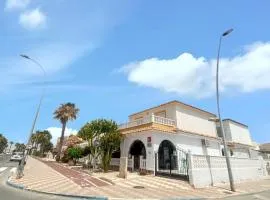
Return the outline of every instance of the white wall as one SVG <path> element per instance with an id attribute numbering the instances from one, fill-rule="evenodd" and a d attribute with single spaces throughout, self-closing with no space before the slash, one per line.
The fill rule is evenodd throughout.
<path id="1" fill-rule="evenodd" d="M 203 156 L 192 155 L 190 161 L 189 166 L 191 166 L 189 170 L 190 182 L 195 188 L 200 188 L 218 184 L 221 183 L 228 183 L 229 181 L 228 174 L 225 157 L 221 157 Z M 254 180 L 263 179 L 266 175 L 265 165 L 263 160 L 249 159 L 231 158 L 232 171 L 233 177 L 235 182 L 240 182 L 244 180 Z"/>
<path id="2" fill-rule="evenodd" d="M 180 132 L 176 134 L 173 134 L 156 131 L 148 131 L 146 132 L 134 134 L 130 134 L 126 135 L 124 142 L 122 142 L 121 147 L 121 156 L 128 156 L 128 154 L 130 147 L 134 141 L 138 139 L 142 141 L 144 143 L 146 150 L 146 169 L 149 170 L 153 170 L 154 172 L 154 165 L 155 153 L 157 153 L 159 148 L 160 143 L 164 140 L 168 140 L 172 142 L 176 147 L 184 150 L 188 152 L 190 150 L 192 154 L 204 155 L 205 154 L 216 156 L 220 156 L 221 154 L 219 143 L 216 141 L 209 141 L 210 145 L 209 147 L 206 147 L 206 151 L 205 153 L 204 148 L 202 145 L 201 138 L 192 136 L 184 135 L 184 134 Z M 152 143 L 152 147 L 147 147 L 147 137 L 151 137 Z"/>
<path id="3" fill-rule="evenodd" d="M 244 144 L 252 145 L 252 143 L 249 130 L 247 127 L 244 127 L 240 125 L 236 125 L 235 123 L 230 122 L 229 124 L 231 135 L 231 137 L 232 141 Z"/>
<path id="4" fill-rule="evenodd" d="M 193 110 L 189 108 L 184 107 L 186 106 L 177 105 L 176 107 L 177 111 L 176 110 L 177 122 L 177 127 L 182 130 L 189 131 L 206 135 L 216 137 L 217 135 L 215 122 L 209 121 L 210 116 L 209 114 L 198 111 Z"/>

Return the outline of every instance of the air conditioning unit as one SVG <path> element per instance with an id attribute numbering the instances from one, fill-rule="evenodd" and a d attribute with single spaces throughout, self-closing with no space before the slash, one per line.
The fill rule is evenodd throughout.
<path id="1" fill-rule="evenodd" d="M 210 142 L 208 140 L 204 139 L 200 140 L 202 141 L 202 145 L 203 145 L 207 147 L 211 146 L 210 145 Z"/>

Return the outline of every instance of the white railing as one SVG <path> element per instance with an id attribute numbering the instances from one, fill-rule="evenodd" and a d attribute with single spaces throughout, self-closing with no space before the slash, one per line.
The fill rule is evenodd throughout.
<path id="1" fill-rule="evenodd" d="M 120 164 L 120 158 L 112 158 L 110 164 L 112 166 L 119 166 Z"/>
<path id="2" fill-rule="evenodd" d="M 174 120 L 167 118 L 162 117 L 153 115 L 149 115 L 151 116 L 147 116 L 141 119 L 136 120 L 125 123 L 119 125 L 119 129 L 123 129 L 138 126 L 143 124 L 152 123 L 150 122 L 155 123 L 166 125 L 169 126 L 174 126 L 176 125 L 175 120 Z"/>
<path id="3" fill-rule="evenodd" d="M 146 168 L 146 159 L 143 159 L 143 156 L 140 156 L 140 170 L 145 170 Z"/>

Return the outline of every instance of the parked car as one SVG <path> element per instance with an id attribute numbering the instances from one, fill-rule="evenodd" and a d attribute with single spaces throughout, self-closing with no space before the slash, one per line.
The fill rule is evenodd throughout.
<path id="1" fill-rule="evenodd" d="M 18 161 L 22 160 L 23 156 L 23 152 L 14 152 L 11 157 L 10 160 L 11 161 Z"/>

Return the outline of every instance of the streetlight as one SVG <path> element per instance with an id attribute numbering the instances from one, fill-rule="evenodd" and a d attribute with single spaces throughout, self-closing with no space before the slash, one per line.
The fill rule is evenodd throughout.
<path id="1" fill-rule="evenodd" d="M 230 187 L 233 192 L 235 192 L 235 187 L 232 172 L 230 158 L 227 149 L 227 145 L 225 137 L 223 125 L 222 120 L 220 113 L 219 96 L 219 61 L 220 53 L 222 38 L 230 34 L 233 30 L 234 29 L 230 29 L 226 31 L 220 36 L 218 49 L 217 60 L 216 77 L 216 99 L 217 103 L 218 117 L 221 130 L 223 144 L 224 146 L 224 150 L 228 172 L 230 184 Z"/>
<path id="2" fill-rule="evenodd" d="M 27 156 L 30 144 L 31 137 L 33 133 L 35 126 L 40 110 L 40 109 L 44 95 L 44 88 L 43 90 L 40 99 L 35 116 L 33 122 L 28 139 L 27 146 L 26 145 L 26 150 L 22 159 L 18 167 L 18 169 L 17 178 L 21 178 L 23 175 L 24 165 L 26 160 L 26 156 Z M 46 74 L 46 73 L 44 69 L 41 64 L 34 59 L 26 55 L 22 54 L 20 56 L 25 59 L 29 60 L 36 64 L 42 71 L 45 78 Z"/>

